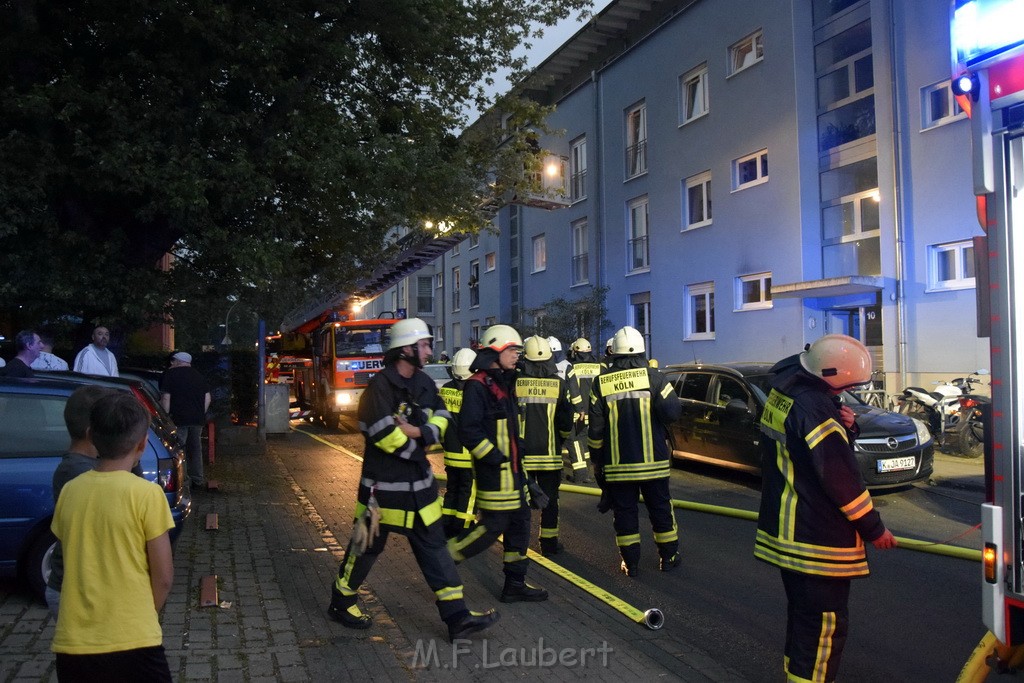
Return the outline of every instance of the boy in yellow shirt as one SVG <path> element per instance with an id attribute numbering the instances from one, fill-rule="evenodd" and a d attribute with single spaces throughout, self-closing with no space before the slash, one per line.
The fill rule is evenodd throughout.
<path id="1" fill-rule="evenodd" d="M 82 474 L 66 484 L 58 499 L 51 528 L 64 548 L 64 573 L 60 609 L 51 649 L 56 653 L 57 676 L 59 681 L 172 681 L 162 644 L 162 632 L 158 615 L 167 597 L 174 577 L 169 531 L 174 525 L 166 498 L 159 486 L 130 473 L 146 447 L 150 415 L 131 394 L 121 392 L 98 399 L 90 414 L 89 434 L 98 454 L 96 470 Z"/>

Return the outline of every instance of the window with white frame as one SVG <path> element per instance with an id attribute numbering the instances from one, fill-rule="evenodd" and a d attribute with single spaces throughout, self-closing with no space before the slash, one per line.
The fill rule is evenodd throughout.
<path id="1" fill-rule="evenodd" d="M 586 198 L 587 193 L 586 188 L 587 167 L 586 150 L 586 136 L 574 140 L 571 147 L 570 162 L 570 201 L 576 202 Z"/>
<path id="2" fill-rule="evenodd" d="M 461 242 L 457 243 L 452 247 L 451 252 L 452 256 L 458 256 L 460 253 Z"/>
<path id="3" fill-rule="evenodd" d="M 965 113 L 953 95 L 950 85 L 950 79 L 921 88 L 921 100 L 922 130 L 946 124 L 966 117 Z"/>
<path id="4" fill-rule="evenodd" d="M 714 301 L 714 282 L 704 282 L 686 286 L 685 339 L 692 340 L 715 339 Z"/>
<path id="5" fill-rule="evenodd" d="M 772 277 L 771 272 L 760 273 L 740 276 L 736 278 L 735 296 L 736 300 L 735 307 L 738 311 L 767 309 L 772 308 L 771 285 Z"/>
<path id="6" fill-rule="evenodd" d="M 684 180 L 683 197 L 683 229 L 692 229 L 712 224 L 712 207 L 710 195 L 711 171 L 706 171 Z"/>
<path id="7" fill-rule="evenodd" d="M 533 273 L 546 270 L 546 238 L 544 234 L 534 236 L 532 241 L 533 251 Z"/>
<path id="8" fill-rule="evenodd" d="M 935 291 L 971 288 L 976 287 L 974 253 L 973 242 L 969 240 L 951 243 L 928 246 L 929 266 L 929 291 Z"/>
<path id="9" fill-rule="evenodd" d="M 732 162 L 733 176 L 733 191 L 745 189 L 768 181 L 768 151 L 764 149 L 737 159 Z"/>
<path id="10" fill-rule="evenodd" d="M 853 275 L 881 275 L 880 246 L 880 195 L 878 185 L 877 160 L 874 156 L 833 168 L 820 174 L 823 277 L 839 277 Z"/>
<path id="11" fill-rule="evenodd" d="M 488 327 L 492 326 L 498 323 L 496 317 L 492 316 L 488 316 L 485 320 L 485 325 Z"/>
<path id="12" fill-rule="evenodd" d="M 435 346 L 442 344 L 444 341 L 444 325 L 435 325 L 432 329 L 434 333 L 434 338 L 433 342 Z"/>
<path id="13" fill-rule="evenodd" d="M 443 272 L 440 272 L 435 275 L 435 285 L 437 289 L 443 289 L 444 285 L 444 276 Z"/>
<path id="14" fill-rule="evenodd" d="M 571 285 L 586 284 L 589 280 L 589 255 L 588 220 L 584 218 L 571 223 L 572 242 Z"/>
<path id="15" fill-rule="evenodd" d="M 433 301 L 434 301 L 433 294 L 432 278 L 429 276 L 417 276 L 417 312 L 421 314 L 433 314 L 434 310 Z"/>
<path id="16" fill-rule="evenodd" d="M 647 171 L 647 127 L 646 104 L 641 103 L 626 111 L 626 175 L 627 179 L 643 174 Z"/>
<path id="17" fill-rule="evenodd" d="M 474 234 L 469 236 L 469 249 L 476 249 L 479 245 L 479 234 Z"/>
<path id="18" fill-rule="evenodd" d="M 479 343 L 480 339 L 481 329 L 480 325 L 479 320 L 471 320 L 470 323 L 470 340 L 471 344 Z"/>
<path id="19" fill-rule="evenodd" d="M 453 349 L 458 349 L 462 347 L 461 324 L 457 322 L 452 324 L 452 336 L 451 340 Z"/>
<path id="20" fill-rule="evenodd" d="M 649 357 L 653 357 L 653 351 L 651 345 L 651 318 L 650 291 L 630 295 L 630 308 L 629 315 L 630 325 L 640 332 L 644 339 L 646 352 Z"/>
<path id="21" fill-rule="evenodd" d="M 708 90 L 708 73 L 707 64 L 705 63 L 680 77 L 680 125 L 685 124 L 708 113 L 709 109 Z"/>
<path id="22" fill-rule="evenodd" d="M 763 30 L 758 30 L 729 47 L 729 76 L 737 73 L 763 60 Z"/>
<path id="23" fill-rule="evenodd" d="M 628 261 L 628 272 L 642 271 L 649 268 L 648 198 L 646 195 L 630 201 L 628 205 L 629 236 L 627 248 Z"/>
<path id="24" fill-rule="evenodd" d="M 480 292 L 479 287 L 480 267 L 479 260 L 475 260 L 470 263 L 470 273 L 468 283 L 470 298 L 469 304 L 471 309 L 480 306 Z"/>
<path id="25" fill-rule="evenodd" d="M 490 252 L 485 255 L 485 272 L 490 272 L 496 270 L 496 252 Z"/>
<path id="26" fill-rule="evenodd" d="M 452 311 L 456 311 L 460 310 L 461 306 L 460 290 L 461 284 L 461 272 L 459 267 L 453 267 L 451 273 L 451 293 Z"/>

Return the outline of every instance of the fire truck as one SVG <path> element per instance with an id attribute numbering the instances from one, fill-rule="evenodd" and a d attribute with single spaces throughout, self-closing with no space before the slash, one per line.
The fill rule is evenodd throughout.
<path id="1" fill-rule="evenodd" d="M 300 326 L 294 333 L 307 337 L 309 342 L 309 362 L 293 364 L 293 391 L 299 408 L 328 425 L 335 426 L 343 415 L 354 415 L 362 392 L 375 373 L 383 368 L 383 357 L 387 348 L 389 330 L 395 319 L 354 319 L 348 314 L 331 311 Z"/>
<path id="2" fill-rule="evenodd" d="M 977 279 L 979 335 L 990 337 L 992 381 L 992 411 L 985 421 L 985 462 L 986 500 L 982 507 L 982 591 L 983 621 L 996 640 L 981 654 L 1002 666 L 1019 657 L 1024 641 L 1024 287 L 1018 286 L 1017 275 L 1024 277 L 1024 241 L 1017 241 L 1024 233 L 1024 0 L 954 0 L 951 4 L 952 90 L 970 116 L 973 180 L 983 237 L 976 238 Z"/>

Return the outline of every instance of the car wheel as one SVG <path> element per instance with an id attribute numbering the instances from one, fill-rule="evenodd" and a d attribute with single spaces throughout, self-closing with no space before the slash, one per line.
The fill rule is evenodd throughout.
<path id="1" fill-rule="evenodd" d="M 971 426 L 970 421 L 966 420 L 957 434 L 957 443 L 959 455 L 969 458 L 976 458 L 982 456 L 984 451 L 983 442 L 979 440 Z"/>
<path id="2" fill-rule="evenodd" d="M 44 598 L 46 585 L 50 574 L 52 557 L 57 540 L 52 532 L 47 528 L 34 539 L 25 556 L 25 561 L 23 569 L 25 579 L 33 592 L 40 598 Z"/>

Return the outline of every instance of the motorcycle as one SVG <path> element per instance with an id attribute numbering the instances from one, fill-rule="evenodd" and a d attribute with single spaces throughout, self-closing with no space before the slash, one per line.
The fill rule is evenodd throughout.
<path id="1" fill-rule="evenodd" d="M 961 442 L 965 441 L 969 444 L 975 432 L 973 428 L 969 434 L 963 434 L 964 425 L 961 399 L 985 398 L 972 395 L 973 385 L 981 382 L 977 375 L 987 374 L 987 370 L 980 370 L 965 377 L 957 378 L 949 382 L 936 382 L 936 390 L 930 392 L 920 387 L 906 387 L 901 394 L 899 412 L 912 415 L 918 413 L 928 426 L 937 446 L 942 450 L 953 449 L 971 457 L 976 457 L 963 452 Z"/>
<path id="2" fill-rule="evenodd" d="M 986 375 L 989 371 L 982 369 L 964 379 L 963 394 L 959 399 L 961 416 L 957 440 L 958 451 L 963 457 L 976 458 L 983 454 L 984 432 L 983 410 L 985 406 L 991 403 L 990 397 L 972 393 L 973 384 L 981 383 L 981 379 L 974 379 L 974 375 Z"/>

